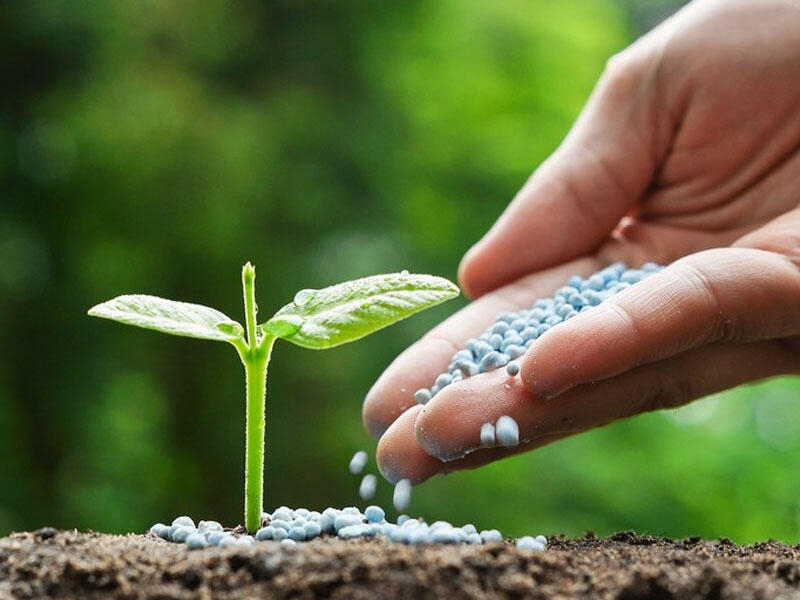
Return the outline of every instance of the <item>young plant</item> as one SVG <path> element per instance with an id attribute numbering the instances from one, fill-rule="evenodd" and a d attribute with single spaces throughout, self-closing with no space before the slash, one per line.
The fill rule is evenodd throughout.
<path id="1" fill-rule="evenodd" d="M 372 276 L 319 289 L 305 289 L 298 292 L 292 301 L 265 322 L 257 324 L 257 307 L 255 299 L 255 268 L 248 262 L 242 269 L 245 317 L 245 327 L 220 312 L 205 306 L 144 295 L 123 295 L 91 308 L 87 314 L 174 335 L 228 342 L 236 348 L 245 369 L 246 391 L 245 474 L 245 527 L 252 532 L 259 529 L 263 502 L 263 485 L 266 385 L 267 369 L 274 341 L 280 338 L 306 348 L 325 349 L 356 340 L 406 317 L 458 295 L 458 288 L 448 280 L 436 276 L 401 273 Z"/>

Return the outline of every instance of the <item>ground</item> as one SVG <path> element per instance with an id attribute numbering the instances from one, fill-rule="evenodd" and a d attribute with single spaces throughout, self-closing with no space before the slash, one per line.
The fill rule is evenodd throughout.
<path id="1" fill-rule="evenodd" d="M 545 552 L 529 553 L 518 551 L 512 542 L 478 546 L 407 546 L 382 540 L 346 540 L 323 538 L 291 547 L 268 541 L 251 548 L 210 548 L 196 551 L 146 535 L 119 536 L 43 529 L 34 532 L 16 533 L 0 539 L 0 600 L 39 598 L 78 598 L 173 599 L 206 598 L 451 598 L 502 598 L 695 599 L 800 598 L 800 545 L 790 546 L 772 541 L 743 547 L 725 540 L 707 541 L 693 538 L 676 541 L 622 532 L 606 538 L 554 538 Z"/>

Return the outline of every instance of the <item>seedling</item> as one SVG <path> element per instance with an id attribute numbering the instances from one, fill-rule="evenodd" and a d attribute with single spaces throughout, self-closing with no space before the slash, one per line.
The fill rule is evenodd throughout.
<path id="1" fill-rule="evenodd" d="M 245 526 L 252 533 L 260 527 L 263 499 L 266 385 L 267 369 L 274 341 L 280 338 L 306 348 L 326 349 L 359 339 L 393 323 L 458 295 L 458 288 L 448 280 L 436 276 L 410 274 L 406 272 L 373 276 L 342 283 L 321 289 L 305 289 L 298 292 L 291 303 L 287 304 L 265 323 L 257 324 L 257 306 L 255 300 L 255 269 L 248 261 L 242 271 L 245 318 L 245 327 L 216 310 L 205 306 L 144 295 L 123 295 L 91 308 L 87 314 L 169 334 L 230 343 L 236 348 L 245 369 L 246 391 L 245 474 Z"/>

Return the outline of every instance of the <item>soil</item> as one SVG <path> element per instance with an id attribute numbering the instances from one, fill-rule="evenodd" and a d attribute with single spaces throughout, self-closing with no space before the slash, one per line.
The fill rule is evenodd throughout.
<path id="1" fill-rule="evenodd" d="M 727 540 L 707 541 L 696 538 L 675 541 L 623 532 L 606 538 L 553 538 L 546 552 L 532 553 L 518 551 L 512 542 L 475 546 L 408 546 L 379 539 L 345 540 L 325 537 L 291 547 L 266 541 L 249 548 L 212 548 L 190 551 L 184 545 L 169 543 L 148 534 L 122 536 L 48 529 L 16 534 L 0 539 L 0 600 L 39 598 L 187 599 L 192 598 L 441 598 L 504 598 L 695 599 L 800 598 L 800 545 L 790 546 L 772 541 L 741 547 Z"/>

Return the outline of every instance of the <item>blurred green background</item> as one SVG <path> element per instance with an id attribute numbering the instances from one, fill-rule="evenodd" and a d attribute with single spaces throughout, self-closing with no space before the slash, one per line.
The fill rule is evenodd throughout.
<path id="1" fill-rule="evenodd" d="M 318 287 L 352 277 L 404 269 L 454 277 L 461 254 L 488 228 L 534 167 L 556 147 L 580 109 L 606 60 L 677 2 L 412 0 L 402 2 L 244 1 L 4 2 L 0 8 L 0 60 L 4 81 L 0 110 L 0 534 L 45 525 L 128 533 L 183 513 L 238 524 L 242 508 L 243 381 L 236 353 L 227 346 L 159 335 L 85 317 L 89 306 L 121 293 L 142 292 L 207 304 L 240 318 L 240 265 L 251 259 L 258 267 L 261 314 L 272 313 L 302 287 Z M 501 529 L 506 534 L 608 532 L 623 529 L 670 536 L 726 536 L 743 543 L 772 537 L 796 542 L 800 528 L 800 387 L 794 378 L 734 390 L 677 411 L 638 417 L 475 472 L 440 477 L 415 489 L 412 513 Z M 375 448 L 360 422 L 361 400 L 391 358 L 459 305 L 454 301 L 352 345 L 319 354 L 278 343 L 269 379 L 266 506 L 344 506 L 360 502 L 347 463 L 354 450 Z M 392 486 L 384 482 L 376 500 L 389 507 Z"/>

